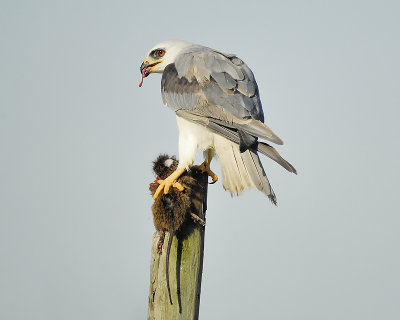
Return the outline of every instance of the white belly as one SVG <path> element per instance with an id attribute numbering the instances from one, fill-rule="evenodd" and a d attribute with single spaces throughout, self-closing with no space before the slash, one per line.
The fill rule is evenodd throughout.
<path id="1" fill-rule="evenodd" d="M 177 123 L 179 131 L 179 168 L 187 168 L 193 164 L 196 155 L 197 149 L 201 149 L 204 151 L 209 149 L 214 150 L 214 140 L 215 134 L 208 129 L 200 125 L 186 120 L 178 116 L 177 117 Z"/>

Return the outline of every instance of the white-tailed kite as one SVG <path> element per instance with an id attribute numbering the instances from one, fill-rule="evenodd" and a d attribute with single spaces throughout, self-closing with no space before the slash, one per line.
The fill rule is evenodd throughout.
<path id="1" fill-rule="evenodd" d="M 198 147 L 204 151 L 205 160 L 200 167 L 209 174 L 214 182 L 219 178 L 209 169 L 212 157 L 216 155 L 220 161 L 224 188 L 233 194 L 237 194 L 252 186 L 267 195 L 272 202 L 276 204 L 276 198 L 258 156 L 259 152 L 271 158 L 290 172 L 296 173 L 295 169 L 290 163 L 283 159 L 275 149 L 267 143 L 258 141 L 258 137 L 277 144 L 284 144 L 264 122 L 264 116 L 257 86 L 253 73 L 243 61 L 234 55 L 221 53 L 210 48 L 179 40 L 170 40 L 158 44 L 151 49 L 140 68 L 142 80 L 151 73 L 162 73 L 161 88 L 163 103 L 176 112 L 179 132 L 179 166 L 166 180 L 159 180 L 159 186 L 154 196 L 155 199 L 163 190 L 166 194 L 171 187 L 183 188 L 176 181 L 178 177 L 192 166 Z"/>

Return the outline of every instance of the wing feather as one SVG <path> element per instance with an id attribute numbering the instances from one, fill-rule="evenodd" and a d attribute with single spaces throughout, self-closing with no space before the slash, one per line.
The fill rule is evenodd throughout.
<path id="1" fill-rule="evenodd" d="M 166 67 L 163 74 L 170 73 L 168 77 L 168 81 L 173 81 L 171 74 L 174 74 L 179 80 L 183 78 L 204 90 L 207 99 L 217 101 L 216 97 L 220 97 L 216 105 L 223 107 L 233 106 L 236 110 L 229 110 L 234 114 L 240 116 L 250 116 L 258 120 L 264 121 L 262 107 L 258 92 L 257 85 L 252 72 L 245 63 L 234 55 L 225 55 L 210 48 L 194 45 L 180 53 L 172 65 Z M 234 97 L 226 101 L 224 98 L 228 95 L 234 93 Z M 224 89 L 232 90 L 232 93 L 228 92 Z M 171 69 L 175 66 L 175 71 Z M 180 107 L 185 109 L 185 105 Z M 210 104 L 215 104 L 211 101 Z"/>
<path id="2" fill-rule="evenodd" d="M 266 143 L 258 142 L 257 138 L 261 138 L 277 144 L 283 144 L 282 140 L 264 123 L 264 116 L 256 82 L 253 73 L 245 63 L 234 55 L 226 55 L 205 47 L 194 45 L 185 50 L 176 58 L 175 62 L 167 66 L 164 70 L 161 85 L 163 102 L 181 117 L 204 126 L 235 143 L 240 146 L 240 151 L 244 153 L 248 149 L 254 152 L 260 152 L 269 157 L 291 172 L 297 173 L 295 169 L 290 163 L 283 159 L 275 149 Z"/>
<path id="3" fill-rule="evenodd" d="M 240 145 L 240 139 L 239 132 L 233 129 L 226 126 L 220 125 L 212 121 L 208 118 L 200 116 L 181 110 L 180 109 L 177 113 L 178 116 L 185 118 L 185 119 L 199 124 L 206 127 L 212 131 L 239 145 Z M 290 163 L 280 156 L 276 149 L 266 143 L 262 142 L 258 142 L 249 149 L 259 152 L 267 156 L 279 164 L 284 168 L 290 172 L 297 174 L 296 170 Z"/>

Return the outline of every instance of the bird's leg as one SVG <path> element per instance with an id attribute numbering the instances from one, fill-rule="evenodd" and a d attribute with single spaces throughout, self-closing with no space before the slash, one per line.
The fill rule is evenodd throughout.
<path id="1" fill-rule="evenodd" d="M 196 167 L 203 172 L 206 172 L 212 179 L 211 185 L 218 181 L 218 176 L 210 169 L 210 165 L 212 158 L 212 154 L 211 150 L 208 150 L 207 152 L 207 159 L 199 166 Z"/>
<path id="2" fill-rule="evenodd" d="M 171 186 L 176 188 L 180 191 L 184 191 L 184 187 L 179 182 L 175 181 L 184 173 L 185 169 L 183 168 L 178 168 L 170 175 L 165 179 L 163 180 L 158 180 L 159 185 L 155 193 L 154 192 L 153 200 L 154 198 L 155 200 L 164 189 L 164 194 L 168 194 L 169 190 Z"/>

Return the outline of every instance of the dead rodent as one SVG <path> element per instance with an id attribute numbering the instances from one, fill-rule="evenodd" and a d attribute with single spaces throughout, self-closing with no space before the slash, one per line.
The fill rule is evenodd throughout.
<path id="1" fill-rule="evenodd" d="M 167 245 L 166 264 L 166 278 L 170 302 L 172 304 L 171 294 L 169 280 L 169 261 L 170 251 L 174 235 L 181 227 L 188 217 L 192 217 L 197 222 L 204 225 L 204 221 L 199 217 L 191 212 L 191 198 L 196 180 L 185 172 L 177 181 L 184 187 L 184 191 L 179 191 L 175 188 L 171 187 L 168 194 L 161 193 L 155 200 L 152 206 L 153 218 L 155 228 L 160 232 L 160 238 L 158 244 L 158 251 L 161 255 L 164 238 L 164 232 L 167 231 L 171 234 Z M 149 188 L 153 196 L 159 185 L 156 180 L 163 180 L 176 170 L 178 163 L 175 157 L 171 157 L 165 154 L 159 156 L 153 163 L 153 170 L 157 177 L 155 181 L 151 183 Z"/>

